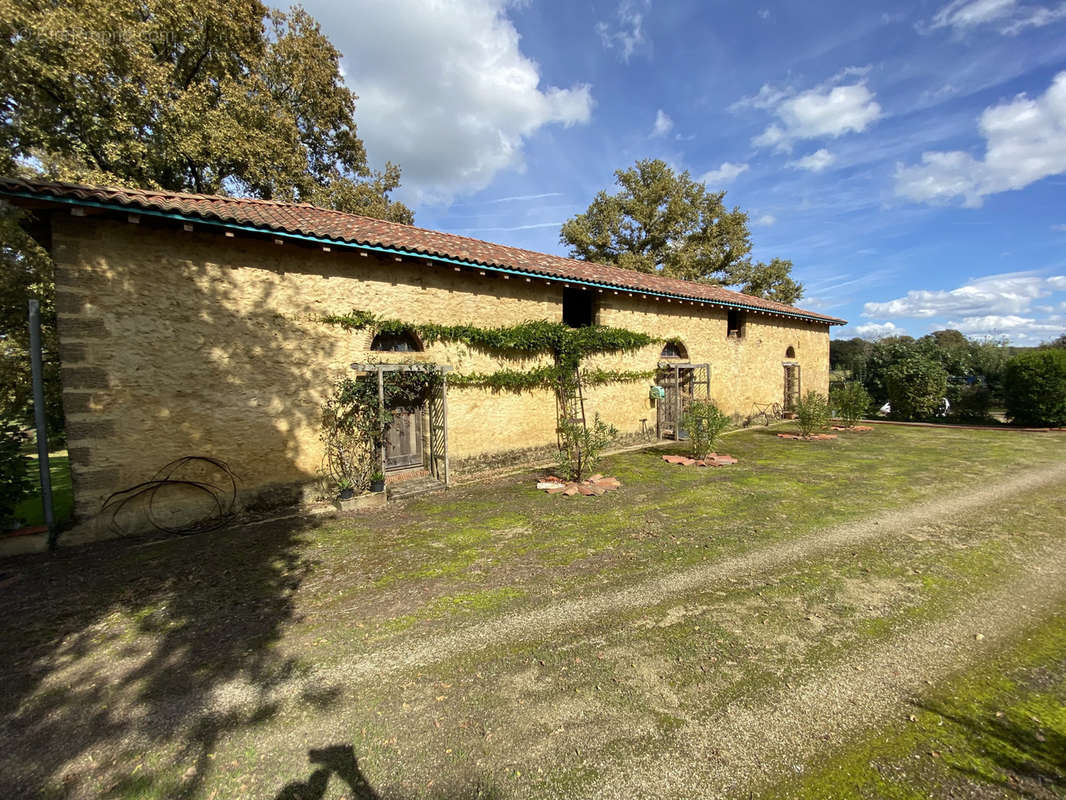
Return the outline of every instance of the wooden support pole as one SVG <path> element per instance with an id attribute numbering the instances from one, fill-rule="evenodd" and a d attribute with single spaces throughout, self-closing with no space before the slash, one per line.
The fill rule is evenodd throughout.
<path id="1" fill-rule="evenodd" d="M 379 420 L 384 418 L 384 409 L 383 372 L 379 365 L 377 372 L 378 397 L 379 401 Z M 386 460 L 385 451 L 385 442 L 384 431 L 382 431 L 380 446 L 380 472 L 384 477 Z"/>
<path id="2" fill-rule="evenodd" d="M 443 371 L 442 378 L 442 398 L 443 420 L 443 433 L 444 467 L 444 482 L 446 487 L 450 486 L 449 468 L 448 425 L 447 380 L 447 373 Z"/>
<path id="3" fill-rule="evenodd" d="M 674 441 L 680 441 L 681 437 L 681 410 L 682 406 L 680 376 L 680 369 L 674 366 L 674 379 L 676 403 L 675 408 L 675 412 Z"/>

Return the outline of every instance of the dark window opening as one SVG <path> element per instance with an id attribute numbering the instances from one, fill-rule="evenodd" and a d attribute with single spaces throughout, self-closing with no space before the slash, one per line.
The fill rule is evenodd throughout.
<path id="1" fill-rule="evenodd" d="M 785 357 L 789 359 L 794 359 L 796 356 L 796 352 L 794 346 L 789 346 L 786 351 Z"/>
<path id="2" fill-rule="evenodd" d="M 582 289 L 564 288 L 563 293 L 563 323 L 570 327 L 576 328 L 590 326 L 595 323 L 595 307 L 593 294 Z"/>
<path id="3" fill-rule="evenodd" d="M 727 335 L 730 337 L 735 337 L 739 338 L 743 336 L 745 319 L 743 310 L 732 309 L 727 312 Z"/>
<path id="4" fill-rule="evenodd" d="M 682 343 L 678 341 L 668 341 L 662 350 L 660 358 L 665 359 L 687 359 L 688 355 L 686 349 Z"/>
<path id="5" fill-rule="evenodd" d="M 375 336 L 369 349 L 373 351 L 396 352 L 418 352 L 423 349 L 415 336 L 409 332 L 399 333 L 382 333 Z"/>

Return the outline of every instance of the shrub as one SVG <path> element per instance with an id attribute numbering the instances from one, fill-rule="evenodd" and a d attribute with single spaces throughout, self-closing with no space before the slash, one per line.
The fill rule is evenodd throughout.
<path id="1" fill-rule="evenodd" d="M 33 483 L 30 475 L 28 459 L 21 451 L 24 441 L 24 437 L 18 425 L 12 422 L 0 423 L 0 523 L 8 520 L 15 507 L 31 490 Z"/>
<path id="2" fill-rule="evenodd" d="M 1056 427 L 1066 425 L 1066 350 L 1050 348 L 1022 353 L 1016 356 L 1007 364 L 1004 379 L 1004 389 L 1007 413 L 1013 423 L 1024 425 Z"/>
<path id="3" fill-rule="evenodd" d="M 829 424 L 830 416 L 829 404 L 825 395 L 812 390 L 796 401 L 794 409 L 801 432 L 805 436 L 810 436 L 814 431 L 824 428 Z"/>
<path id="4" fill-rule="evenodd" d="M 976 380 L 974 382 L 950 385 L 948 395 L 951 406 L 948 418 L 954 422 L 977 423 L 989 423 L 995 421 L 990 414 L 993 399 L 990 387 L 984 381 Z"/>
<path id="5" fill-rule="evenodd" d="M 865 415 L 871 403 L 871 397 L 862 384 L 858 381 L 846 382 L 839 388 L 830 391 L 830 402 L 843 423 L 849 428 Z"/>
<path id="6" fill-rule="evenodd" d="M 682 417 L 682 424 L 689 437 L 690 450 L 693 457 L 698 459 L 703 458 L 713 451 L 721 435 L 731 423 L 731 418 L 724 414 L 711 400 L 694 400 L 685 410 Z"/>
<path id="7" fill-rule="evenodd" d="M 891 365 L 885 372 L 885 384 L 891 408 L 890 416 L 895 419 L 908 420 L 922 420 L 934 417 L 942 408 L 947 386 L 947 372 L 940 364 L 925 356 L 916 355 L 901 360 Z"/>
<path id="8" fill-rule="evenodd" d="M 602 421 L 597 413 L 591 426 L 585 426 L 580 420 L 560 419 L 557 429 L 560 447 L 556 459 L 560 476 L 567 480 L 580 481 L 592 468 L 602 455 L 603 452 L 618 435 L 616 428 Z"/>

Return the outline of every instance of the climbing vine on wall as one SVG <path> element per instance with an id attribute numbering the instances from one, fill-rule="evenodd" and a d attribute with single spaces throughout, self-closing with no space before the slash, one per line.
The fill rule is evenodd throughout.
<path id="1" fill-rule="evenodd" d="M 633 351 L 661 340 L 646 334 L 602 325 L 572 328 L 560 322 L 530 321 L 507 327 L 482 328 L 470 325 L 418 324 L 379 318 L 367 311 L 354 310 L 348 314 L 323 316 L 322 322 L 339 326 L 346 330 L 371 330 L 374 334 L 397 335 L 414 332 L 427 344 L 440 342 L 461 343 L 482 351 L 507 356 L 552 355 L 555 365 L 536 367 L 526 371 L 504 370 L 489 374 L 456 375 L 448 379 L 453 385 L 519 391 L 541 388 L 552 388 L 561 381 L 567 381 L 586 356 Z M 587 385 L 637 381 L 651 377 L 655 372 L 589 370 L 582 373 L 582 382 Z"/>
<path id="2" fill-rule="evenodd" d="M 641 381 L 652 378 L 656 372 L 581 369 L 581 362 L 586 356 L 633 351 L 662 340 L 642 333 L 606 326 L 570 327 L 560 322 L 530 321 L 507 327 L 482 328 L 470 325 L 417 324 L 381 318 L 368 311 L 356 309 L 347 314 L 323 316 L 322 321 L 349 331 L 368 330 L 377 335 L 396 336 L 414 333 L 425 343 L 459 343 L 503 357 L 522 358 L 538 355 L 552 356 L 553 363 L 524 370 L 502 369 L 492 373 L 453 374 L 447 379 L 452 386 L 519 392 L 542 389 L 554 391 L 562 410 L 577 387 Z M 336 385 L 333 397 L 327 402 L 323 419 L 331 475 L 361 488 L 367 486 L 378 462 L 376 457 L 395 409 L 417 407 L 439 388 L 442 375 L 434 371 L 400 371 L 391 373 L 383 383 L 384 403 L 379 402 L 377 383 L 368 376 L 345 379 Z M 558 432 L 565 442 L 568 428 L 581 423 L 562 414 Z M 565 444 L 562 448 L 568 459 L 584 453 L 583 448 Z"/>

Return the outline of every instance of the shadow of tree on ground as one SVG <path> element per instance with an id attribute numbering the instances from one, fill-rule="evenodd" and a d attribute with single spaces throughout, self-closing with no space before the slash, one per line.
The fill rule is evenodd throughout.
<path id="1" fill-rule="evenodd" d="M 294 613 L 294 594 L 316 564 L 300 551 L 304 537 L 317 523 L 304 520 L 289 520 L 155 542 L 117 542 L 14 562 L 20 578 L 0 589 L 0 674 L 5 685 L 0 704 L 0 739 L 6 767 L 0 771 L 0 797 L 27 797 L 48 787 L 61 796 L 90 796 L 139 790 L 170 797 L 192 797 L 209 769 L 208 759 L 217 742 L 228 732 L 269 719 L 277 710 L 268 695 L 300 668 L 294 657 L 279 655 L 274 647 Z M 165 752 L 167 763 L 142 763 L 141 756 L 148 750 Z M 317 704 L 328 705 L 332 695 L 323 691 Z"/>
<path id="2" fill-rule="evenodd" d="M 952 768 L 981 783 L 1001 786 L 1013 795 L 1036 798 L 1059 796 L 1066 788 L 1066 734 L 1032 717 L 1023 718 L 1014 711 L 997 717 L 993 714 L 963 714 L 945 707 L 930 703 L 917 705 L 964 730 L 968 748 L 978 757 L 959 762 L 949 761 Z"/>

